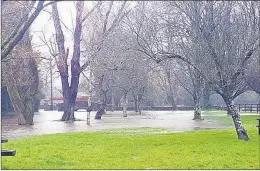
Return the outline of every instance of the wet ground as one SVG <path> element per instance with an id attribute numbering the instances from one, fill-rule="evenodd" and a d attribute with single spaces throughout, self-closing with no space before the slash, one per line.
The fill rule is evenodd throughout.
<path id="1" fill-rule="evenodd" d="M 58 120 L 62 117 L 62 112 L 54 111 L 41 111 L 36 113 L 34 119 L 34 125 L 30 126 L 25 126 L 17 125 L 17 118 L 14 116 L 2 116 L 2 137 L 9 139 L 35 135 L 48 134 L 61 133 L 72 132 L 95 131 L 101 131 L 122 128 L 139 128 L 143 127 L 150 128 L 165 128 L 166 132 L 180 132 L 193 130 L 214 129 L 218 129 L 232 126 L 232 123 L 228 124 L 221 124 L 213 120 L 208 120 L 198 121 L 192 120 L 193 116 L 193 111 L 143 111 L 142 116 L 134 112 L 128 112 L 128 117 L 124 118 L 122 116 L 122 111 L 108 112 L 103 116 L 101 120 L 94 120 L 95 112 L 91 112 L 91 126 L 86 124 L 87 111 L 79 111 L 75 112 L 75 117 L 82 121 L 68 122 L 62 122 Z"/>

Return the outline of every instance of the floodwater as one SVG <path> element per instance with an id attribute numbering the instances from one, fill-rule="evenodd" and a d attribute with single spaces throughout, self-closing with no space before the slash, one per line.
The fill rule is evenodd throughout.
<path id="1" fill-rule="evenodd" d="M 50 134 L 59 133 L 74 132 L 95 131 L 101 131 L 122 128 L 138 128 L 142 127 L 159 128 L 166 128 L 168 132 L 180 132 L 193 130 L 210 129 L 217 129 L 232 126 L 232 123 L 228 124 L 220 124 L 213 120 L 208 120 L 198 121 L 192 120 L 193 116 L 193 111 L 143 111 L 141 115 L 137 113 L 130 111 L 128 113 L 128 117 L 122 117 L 122 111 L 117 111 L 111 112 L 107 111 L 107 114 L 103 115 L 101 120 L 95 120 L 94 118 L 95 114 L 94 110 L 91 114 L 90 125 L 86 124 L 87 113 L 84 109 L 83 111 L 75 111 L 75 118 L 81 121 L 67 122 L 62 122 L 58 120 L 62 117 L 62 112 L 54 111 L 41 111 L 35 114 L 34 119 L 34 125 L 28 126 L 17 125 L 17 118 L 14 116 L 2 116 L 2 137 L 10 139 L 23 137 L 35 135 Z"/>

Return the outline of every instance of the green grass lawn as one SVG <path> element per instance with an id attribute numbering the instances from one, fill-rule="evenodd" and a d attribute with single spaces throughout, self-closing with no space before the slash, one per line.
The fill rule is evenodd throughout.
<path id="1" fill-rule="evenodd" d="M 251 140 L 246 142 L 237 139 L 236 133 L 234 129 L 211 130 L 201 131 L 193 131 L 182 133 L 156 134 L 149 134 L 149 128 L 141 128 L 142 132 L 147 129 L 148 134 L 136 134 L 136 128 L 134 134 L 130 134 L 128 129 L 117 130 L 114 132 L 99 132 L 77 133 L 58 134 L 37 136 L 8 141 L 9 142 L 2 145 L 2 149 L 16 149 L 17 153 L 15 157 L 2 157 L 2 169 L 97 169 L 260 169 L 259 158 L 259 136 L 254 123 L 254 119 L 250 116 L 244 116 L 244 124 Z M 161 127 L 157 130 L 164 130 Z"/>
<path id="2" fill-rule="evenodd" d="M 227 111 L 225 110 L 203 110 L 202 113 L 205 114 L 220 114 L 227 115 Z M 256 114 L 256 112 L 238 112 L 241 114 L 250 114 L 248 115 L 252 114 Z"/>
<path id="3" fill-rule="evenodd" d="M 233 123 L 232 117 L 227 115 L 226 111 L 222 110 L 210 110 L 206 111 L 203 111 L 202 114 L 203 114 L 205 119 L 208 120 L 206 119 L 214 120 L 220 123 L 230 124 L 234 124 Z M 249 114 L 247 115 L 242 115 L 240 116 L 243 124 L 244 125 L 247 127 L 256 127 L 256 126 L 258 123 L 257 118 L 260 118 L 259 115 L 249 115 L 252 114 L 256 114 L 254 113 L 244 112 L 240 112 L 240 114 Z M 214 114 L 220 114 L 224 116 L 214 116 Z"/>

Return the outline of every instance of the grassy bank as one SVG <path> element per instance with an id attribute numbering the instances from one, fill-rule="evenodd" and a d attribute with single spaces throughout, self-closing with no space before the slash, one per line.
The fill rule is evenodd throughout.
<path id="1" fill-rule="evenodd" d="M 19 139 L 10 141 L 2 146 L 3 149 L 16 149 L 18 154 L 14 157 L 2 157 L 2 169 L 259 169 L 259 138 L 256 127 L 252 126 L 255 118 L 248 118 L 248 122 L 244 125 L 246 126 L 251 140 L 247 142 L 238 140 L 234 129 L 198 131 L 194 131 L 182 133 L 160 134 L 125 134 L 124 129 L 119 132 L 75 133 L 61 134 L 45 135 Z"/>
<path id="2" fill-rule="evenodd" d="M 229 124 L 233 124 L 233 122 L 232 117 L 227 115 L 226 112 L 227 111 L 219 110 L 210 110 L 206 111 L 203 111 L 202 114 L 203 114 L 205 119 L 208 120 L 214 120 L 220 123 Z M 246 128 L 249 127 L 255 127 L 258 123 L 257 118 L 259 118 L 259 115 L 251 115 L 257 113 L 252 113 L 240 112 L 241 116 L 240 115 L 243 124 Z M 215 116 L 218 115 L 220 116 Z M 244 114 L 246 115 L 243 115 Z"/>

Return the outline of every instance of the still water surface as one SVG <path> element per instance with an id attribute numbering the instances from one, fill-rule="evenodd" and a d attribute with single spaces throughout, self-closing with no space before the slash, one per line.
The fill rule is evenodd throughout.
<path id="1" fill-rule="evenodd" d="M 121 128 L 136 128 L 140 127 L 163 128 L 167 128 L 167 132 L 180 132 L 193 130 L 208 129 L 214 129 L 223 128 L 227 127 L 232 126 L 232 123 L 228 124 L 220 124 L 213 120 L 196 121 L 192 120 L 193 116 L 193 111 L 143 111 L 141 116 L 134 112 L 128 112 L 128 117 L 122 117 L 122 111 L 107 112 L 107 114 L 103 115 L 101 120 L 94 120 L 95 112 L 91 112 L 91 125 L 87 125 L 86 122 L 87 112 L 83 110 L 75 112 L 75 117 L 82 121 L 68 122 L 62 122 L 58 120 L 62 117 L 62 112 L 54 111 L 41 111 L 35 114 L 34 119 L 34 125 L 30 126 L 25 126 L 17 125 L 17 118 L 13 116 L 2 116 L 2 137 L 9 139 L 35 135 L 49 134 L 60 133 L 73 132 L 96 131 L 101 131 L 114 129 Z"/>

